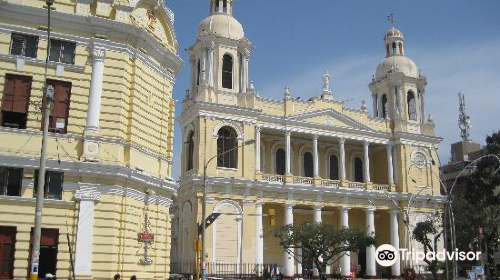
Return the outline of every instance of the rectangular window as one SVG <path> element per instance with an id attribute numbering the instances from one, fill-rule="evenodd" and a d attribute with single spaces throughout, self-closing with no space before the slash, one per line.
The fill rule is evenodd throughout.
<path id="1" fill-rule="evenodd" d="M 64 63 L 69 64 L 74 64 L 75 52 L 76 47 L 76 43 L 72 42 L 68 42 L 64 41 L 51 39 L 50 42 L 50 53 L 49 60 L 51 61 Z"/>
<path id="2" fill-rule="evenodd" d="M 21 189 L 22 183 L 23 169 L 22 168 L 18 168 L 0 167 L 0 195 L 17 196 L 21 196 Z"/>
<path id="3" fill-rule="evenodd" d="M 64 174 L 63 172 L 51 171 L 46 171 L 45 177 L 44 192 L 44 199 L 55 199 L 62 200 L 62 189 Z M 38 178 L 39 174 L 38 170 L 35 170 L 34 194 L 35 197 L 36 195 L 38 183 Z"/>
<path id="4" fill-rule="evenodd" d="M 13 279 L 14 261 L 14 257 L 16 238 L 16 227 L 0 226 L 0 279 Z"/>
<path id="5" fill-rule="evenodd" d="M 27 123 L 28 109 L 31 90 L 32 77 L 7 74 L 5 77 L 5 81 L 4 90 L 2 98 L 1 115 L 1 126 L 15 128 L 25 129 Z"/>
<path id="6" fill-rule="evenodd" d="M 41 228 L 40 249 L 40 261 L 38 269 L 38 279 L 44 279 L 46 274 L 50 273 L 57 276 L 57 260 L 58 251 L 59 229 L 55 228 Z M 30 244 L 29 251 L 31 252 L 33 240 L 33 233 L 35 229 L 31 228 L 30 239 Z M 28 261 L 31 262 L 31 253 Z"/>
<path id="7" fill-rule="evenodd" d="M 36 58 L 37 54 L 38 38 L 37 36 L 33 36 L 21 34 L 17 34 L 13 33 L 11 38 L 11 43 L 10 54 L 34 58 Z"/>
<path id="8" fill-rule="evenodd" d="M 55 80 L 47 80 L 47 84 L 53 86 L 54 90 L 54 100 L 51 109 L 49 119 L 49 130 L 50 132 L 63 134 L 67 133 L 67 129 L 71 91 L 72 84 L 68 82 L 59 81 Z M 43 120 L 42 125 L 40 130 L 43 130 Z"/>

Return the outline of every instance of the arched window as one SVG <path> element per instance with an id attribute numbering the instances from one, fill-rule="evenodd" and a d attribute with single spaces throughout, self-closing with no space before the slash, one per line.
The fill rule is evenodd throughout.
<path id="1" fill-rule="evenodd" d="M 187 171 L 191 170 L 193 169 L 194 161 L 194 133 L 192 130 L 189 134 L 187 144 L 187 152 L 188 150 L 187 157 Z"/>
<path id="2" fill-rule="evenodd" d="M 388 104 L 387 95 L 385 94 L 383 94 L 382 99 L 382 116 L 383 118 L 387 118 L 388 116 Z"/>
<path id="3" fill-rule="evenodd" d="M 363 170 L 363 164 L 362 160 L 358 157 L 356 157 L 354 161 L 354 181 L 357 182 L 362 182 L 364 181 Z"/>
<path id="4" fill-rule="evenodd" d="M 414 94 L 412 91 L 408 91 L 407 95 L 407 99 L 408 115 L 409 120 L 415 120 L 417 119 L 416 108 L 416 102 Z"/>
<path id="5" fill-rule="evenodd" d="M 330 155 L 329 160 L 329 178 L 332 180 L 338 180 L 339 178 L 339 170 L 338 159 L 336 155 Z"/>
<path id="6" fill-rule="evenodd" d="M 284 175 L 285 173 L 286 157 L 285 150 L 281 148 L 277 150 L 276 155 L 276 173 L 280 175 Z"/>
<path id="7" fill-rule="evenodd" d="M 304 169 L 304 176 L 307 177 L 313 177 L 313 157 L 311 153 L 310 152 L 306 152 L 304 155 L 304 161 L 303 159 Z"/>
<path id="8" fill-rule="evenodd" d="M 197 65 L 197 85 L 201 84 L 200 83 L 201 73 L 201 69 L 200 60 L 198 60 Z"/>
<path id="9" fill-rule="evenodd" d="M 392 52 L 393 54 L 397 54 L 397 49 L 396 51 L 397 46 L 396 48 L 396 44 L 394 41 L 392 44 Z"/>
<path id="10" fill-rule="evenodd" d="M 217 166 L 220 167 L 233 168 L 237 168 L 237 140 L 236 133 L 233 128 L 228 127 L 224 127 L 219 130 L 218 134 L 217 145 L 217 155 L 218 153 L 217 162 Z"/>
<path id="11" fill-rule="evenodd" d="M 233 87 L 233 83 L 232 79 L 233 73 L 232 75 L 233 67 L 233 59 L 231 55 L 225 54 L 223 57 L 222 77 L 222 86 L 223 88 L 232 89 Z"/>

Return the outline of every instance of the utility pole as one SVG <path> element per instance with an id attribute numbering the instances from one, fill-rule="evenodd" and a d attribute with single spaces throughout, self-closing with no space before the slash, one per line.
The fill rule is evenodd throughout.
<path id="1" fill-rule="evenodd" d="M 50 53 L 50 21 L 51 7 L 55 0 L 47 0 L 48 19 L 47 40 L 47 52 L 45 64 L 44 85 L 42 93 L 43 123 L 43 132 L 41 153 L 40 160 L 40 165 L 38 175 L 38 180 L 36 188 L 37 192 L 36 199 L 35 218 L 35 222 L 33 234 L 33 240 L 31 256 L 30 275 L 30 280 L 37 280 L 38 278 L 39 266 L 40 246 L 42 219 L 42 214 L 44 194 L 45 178 L 46 162 L 47 138 L 48 134 L 49 118 L 51 106 L 54 96 L 54 90 L 53 86 L 47 84 L 47 71 Z"/>

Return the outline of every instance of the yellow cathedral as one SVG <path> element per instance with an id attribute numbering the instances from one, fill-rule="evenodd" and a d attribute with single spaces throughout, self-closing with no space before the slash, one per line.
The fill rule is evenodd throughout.
<path id="1" fill-rule="evenodd" d="M 373 102 L 373 114 L 369 114 L 365 103 L 360 109 L 347 108 L 345 103 L 336 100 L 330 84 L 330 76 L 326 70 L 318 86 L 322 94 L 306 101 L 294 98 L 290 88 L 285 87 L 282 99 L 274 100 L 260 95 L 249 80 L 249 66 L 253 45 L 245 36 L 242 25 L 233 17 L 233 0 L 211 0 L 210 15 L 199 23 L 195 43 L 188 49 L 191 80 L 183 102 L 183 109 L 179 119 L 182 131 L 182 171 L 178 196 L 175 203 L 172 239 L 172 271 L 191 274 L 196 255 L 193 245 L 197 237 L 197 226 L 202 220 L 202 205 L 206 205 L 206 216 L 216 212 L 221 214 L 206 231 L 206 251 L 203 257 L 209 274 L 216 274 L 233 265 L 254 264 L 257 270 L 274 263 L 286 278 L 303 275 L 307 265 L 283 251 L 272 232 L 278 226 L 308 222 L 330 223 L 339 227 L 365 228 L 369 234 L 375 234 L 378 244 L 391 244 L 397 248 L 418 248 L 418 244 L 409 243 L 408 233 L 417 221 L 430 219 L 442 205 L 444 199 L 440 194 L 436 149 L 443 139 L 435 136 L 432 116 L 426 118 L 425 89 L 427 81 L 413 61 L 405 55 L 405 40 L 402 32 L 392 26 L 387 32 L 380 50 L 386 53 L 369 85 Z M 387 269 L 376 264 L 374 246 L 348 254 L 327 268 L 329 274 L 347 276 L 354 270 L 364 277 L 399 276 L 407 265 L 400 261 Z"/>

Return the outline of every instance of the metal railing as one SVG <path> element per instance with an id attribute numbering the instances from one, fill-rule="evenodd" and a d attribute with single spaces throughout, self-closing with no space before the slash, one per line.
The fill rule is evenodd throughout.
<path id="1" fill-rule="evenodd" d="M 282 271 L 277 268 L 277 264 L 267 264 L 245 263 L 217 262 L 207 262 L 205 265 L 207 278 L 241 279 L 269 279 L 277 271 Z M 196 264 L 193 262 L 175 262 L 171 264 L 170 274 L 180 274 L 184 275 L 189 279 L 190 276 L 194 276 L 196 272 Z M 278 274 L 276 278 L 281 280 L 282 276 Z"/>

